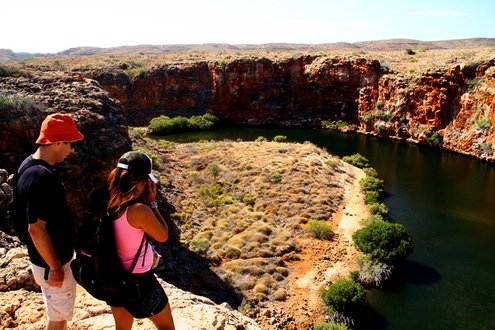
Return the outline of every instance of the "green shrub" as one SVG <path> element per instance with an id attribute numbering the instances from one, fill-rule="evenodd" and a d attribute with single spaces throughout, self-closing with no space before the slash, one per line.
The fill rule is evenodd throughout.
<path id="1" fill-rule="evenodd" d="M 486 118 L 479 118 L 474 121 L 474 122 L 480 129 L 484 130 L 488 130 L 490 128 L 491 124 L 490 120 Z"/>
<path id="2" fill-rule="evenodd" d="M 218 122 L 218 118 L 210 114 L 206 114 L 202 116 L 194 116 L 188 119 L 182 116 L 179 116 L 172 118 L 164 115 L 151 119 L 148 129 L 150 130 L 151 134 L 168 134 L 187 131 L 204 130 L 208 130 L 214 128 Z"/>
<path id="3" fill-rule="evenodd" d="M 204 116 L 194 116 L 189 119 L 188 127 L 192 130 L 209 130 L 214 128 L 216 124 L 217 120 L 211 120 Z M 214 116 L 209 115 L 209 116 L 214 117 Z"/>
<path id="4" fill-rule="evenodd" d="M 329 288 L 325 289 L 321 292 L 321 296 L 326 305 L 329 307 L 329 312 L 331 319 L 339 321 L 344 321 L 348 324 L 353 324 L 352 318 L 359 314 L 365 306 L 366 300 L 366 292 L 362 285 L 351 280 L 341 278 L 333 283 Z"/>
<path id="5" fill-rule="evenodd" d="M 44 111 L 47 113 L 51 112 L 52 109 L 47 109 L 45 105 L 36 101 L 30 97 L 25 97 L 16 95 L 4 94 L 0 93 L 0 111 L 11 111 L 13 110 L 27 114 L 38 114 Z"/>
<path id="6" fill-rule="evenodd" d="M 322 121 L 322 127 L 327 129 L 336 130 L 340 130 L 348 126 L 348 123 L 344 121 L 340 120 L 336 121 L 325 120 L 327 121 Z"/>
<path id="7" fill-rule="evenodd" d="M 207 167 L 207 171 L 216 179 L 218 177 L 220 169 L 218 164 L 216 163 L 210 163 Z"/>
<path id="8" fill-rule="evenodd" d="M 427 138 L 426 142 L 431 145 L 438 146 L 442 144 L 443 140 L 443 136 L 437 131 L 435 131 Z"/>
<path id="9" fill-rule="evenodd" d="M 332 169 L 336 169 L 339 163 L 340 162 L 336 159 L 329 159 L 331 160 L 327 160 L 325 163 L 328 167 Z"/>
<path id="10" fill-rule="evenodd" d="M 375 168 L 369 167 L 364 168 L 363 170 L 366 174 L 368 176 L 374 177 L 378 177 L 378 173 Z"/>
<path id="11" fill-rule="evenodd" d="M 128 129 L 129 135 L 131 138 L 136 139 L 142 139 L 143 137 L 143 133 L 139 128 L 133 127 L 129 127 Z"/>
<path id="12" fill-rule="evenodd" d="M 378 100 L 375 104 L 375 108 L 377 109 L 381 109 L 383 107 L 384 103 L 382 101 Z"/>
<path id="13" fill-rule="evenodd" d="M 415 55 L 416 53 L 411 49 L 406 49 L 405 52 L 406 54 L 411 55 Z"/>
<path id="14" fill-rule="evenodd" d="M 222 190 L 220 186 L 218 185 L 209 186 L 202 184 L 199 188 L 199 194 L 203 197 L 210 203 L 214 203 L 218 197 L 222 194 Z"/>
<path id="15" fill-rule="evenodd" d="M 307 224 L 306 230 L 314 237 L 323 240 L 330 240 L 333 238 L 334 234 L 332 230 L 331 225 L 326 222 L 327 221 L 319 220 L 310 220 Z"/>
<path id="16" fill-rule="evenodd" d="M 372 203 L 367 205 L 369 210 L 372 215 L 379 215 L 383 217 L 386 217 L 388 213 L 388 209 L 386 205 L 382 203 Z"/>
<path id="17" fill-rule="evenodd" d="M 366 192 L 371 191 L 376 191 L 381 193 L 383 191 L 383 187 L 384 181 L 375 177 L 369 177 L 369 176 L 365 178 L 360 180 L 360 184 L 362 189 Z"/>
<path id="18" fill-rule="evenodd" d="M 411 237 L 407 234 L 403 225 L 399 224 L 394 224 L 382 221 L 373 222 L 369 225 L 356 231 L 353 236 L 354 241 L 359 249 L 363 252 L 368 254 L 375 260 L 392 265 L 396 264 L 406 259 L 409 254 L 413 251 L 413 246 Z"/>
<path id="19" fill-rule="evenodd" d="M 242 202 L 248 205 L 254 206 L 256 201 L 256 196 L 248 193 L 249 194 L 244 195 L 243 199 L 242 197 Z"/>
<path id="20" fill-rule="evenodd" d="M 275 142 L 285 142 L 287 140 L 287 136 L 279 135 L 278 135 L 274 137 L 273 140 Z"/>
<path id="21" fill-rule="evenodd" d="M 261 136 L 260 136 L 256 138 L 255 142 L 264 142 L 268 141 L 265 137 Z"/>
<path id="22" fill-rule="evenodd" d="M 21 72 L 15 69 L 11 68 L 4 67 L 0 66 L 0 77 L 19 77 L 23 74 Z"/>
<path id="23" fill-rule="evenodd" d="M 387 122 L 391 121 L 392 117 L 392 114 L 390 112 L 378 111 L 376 115 L 376 117 L 383 121 Z"/>
<path id="24" fill-rule="evenodd" d="M 363 224 L 366 226 L 374 222 L 381 221 L 385 221 L 383 216 L 378 214 L 372 214 L 371 216 L 363 220 Z"/>
<path id="25" fill-rule="evenodd" d="M 380 199 L 381 195 L 379 191 L 371 190 L 372 191 L 367 191 L 365 195 L 365 204 L 368 205 L 376 203 L 378 203 Z"/>
<path id="26" fill-rule="evenodd" d="M 3 95 L 0 94 L 0 109 L 4 110 L 2 109 L 14 108 L 15 104 L 14 100 L 11 97 Z"/>
<path id="27" fill-rule="evenodd" d="M 356 153 L 354 154 L 349 156 L 345 156 L 341 159 L 344 161 L 350 164 L 359 168 L 365 168 L 369 166 L 369 160 L 365 157 L 358 153 Z"/>
<path id="28" fill-rule="evenodd" d="M 365 114 L 362 117 L 363 122 L 365 122 L 367 124 L 371 124 L 374 118 L 375 118 L 373 114 L 369 112 Z"/>
<path id="29" fill-rule="evenodd" d="M 349 329 L 346 325 L 345 323 L 337 322 L 326 323 L 322 322 L 317 322 L 313 324 L 312 329 L 313 330 L 347 330 Z"/>
<path id="30" fill-rule="evenodd" d="M 191 243 L 192 243 L 194 250 L 198 252 L 203 253 L 207 251 L 209 247 L 209 240 L 205 237 L 199 237 L 201 238 L 193 239 Z"/>

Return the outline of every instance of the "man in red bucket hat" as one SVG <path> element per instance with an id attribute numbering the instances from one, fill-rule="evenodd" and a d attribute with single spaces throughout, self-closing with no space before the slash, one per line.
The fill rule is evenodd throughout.
<path id="1" fill-rule="evenodd" d="M 70 268 L 70 262 L 73 258 L 75 241 L 74 234 L 74 222 L 67 204 L 65 190 L 62 182 L 56 171 L 55 165 L 65 160 L 67 156 L 74 151 L 74 142 L 82 140 L 84 136 L 79 132 L 71 116 L 67 114 L 55 113 L 46 117 L 41 126 L 40 134 L 36 142 L 38 146 L 37 150 L 23 161 L 14 178 L 13 184 L 15 209 L 20 211 L 13 214 L 14 221 L 23 225 L 24 230 L 15 227 L 19 236 L 27 245 L 34 277 L 42 289 L 48 322 L 47 329 L 66 329 L 68 321 L 72 319 L 76 292 L 76 284 Z"/>

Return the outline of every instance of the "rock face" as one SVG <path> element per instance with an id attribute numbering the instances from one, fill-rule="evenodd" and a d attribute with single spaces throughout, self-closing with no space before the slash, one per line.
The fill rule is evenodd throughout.
<path id="1" fill-rule="evenodd" d="M 491 161 L 495 161 L 493 144 L 495 137 L 495 58 L 484 63 L 474 64 L 470 66 L 459 66 L 427 72 L 415 77 L 406 77 L 389 74 L 385 75 L 374 85 L 367 86 L 360 91 L 358 116 L 361 131 L 387 136 L 404 138 L 417 142 L 430 144 Z"/>
<path id="2" fill-rule="evenodd" d="M 235 123 L 248 124 L 264 124 L 294 126 L 318 126 L 323 119 L 343 119 L 357 124 L 357 102 L 360 88 L 378 81 L 380 70 L 379 62 L 362 59 L 344 59 L 310 56 L 305 56 L 285 60 L 281 62 L 273 62 L 268 59 L 236 60 L 226 63 L 210 62 L 200 62 L 178 65 L 165 65 L 155 68 L 131 80 L 122 71 L 98 70 L 91 74 L 110 94 L 121 102 L 125 110 L 134 120 L 136 112 L 140 114 L 138 123 L 147 124 L 150 119 L 161 114 L 174 115 L 202 114 L 208 112 Z"/>
<path id="3" fill-rule="evenodd" d="M 80 76 L 41 68 L 35 71 L 29 71 L 20 77 L 0 77 L 0 159 L 1 167 L 12 173 L 15 171 L 25 157 L 34 152 L 36 147 L 34 143 L 38 135 L 42 120 L 50 113 L 58 111 L 72 114 L 80 131 L 85 135 L 85 139 L 76 145 L 75 152 L 61 166 L 61 171 L 68 195 L 69 202 L 76 216 L 83 217 L 88 211 L 87 194 L 104 180 L 103 174 L 114 166 L 116 159 L 124 152 L 130 150 L 131 145 L 127 130 L 126 116 L 118 102 L 108 96 L 107 92 L 94 80 Z"/>
<path id="4" fill-rule="evenodd" d="M 298 126 L 321 127 L 321 120 L 346 121 L 349 128 L 365 133 L 404 139 L 416 142 L 430 144 L 491 161 L 495 160 L 493 144 L 494 137 L 495 59 L 480 63 L 431 70 L 415 76 L 405 76 L 382 69 L 378 61 L 355 58 L 332 58 L 321 56 L 303 56 L 277 61 L 262 59 L 235 59 L 228 62 L 195 62 L 186 64 L 162 65 L 131 79 L 118 69 L 97 70 L 90 73 L 112 96 L 120 100 L 125 110 L 135 124 L 147 125 L 150 119 L 162 114 L 173 116 L 211 113 L 236 124 Z"/>
<path id="5" fill-rule="evenodd" d="M 46 320 L 43 299 L 38 287 L 34 281 L 28 260 L 26 248 L 21 246 L 16 239 L 0 232 L 0 328 L 37 329 L 44 329 Z M 159 279 L 169 298 L 175 323 L 178 330 L 202 329 L 235 330 L 256 330 L 261 329 L 255 322 L 238 312 L 231 309 L 227 304 L 217 305 L 207 298 L 195 295 L 177 288 Z M 69 324 L 69 329 L 107 329 L 114 326 L 114 321 L 109 307 L 105 303 L 92 298 L 83 288 L 78 287 L 74 319 Z M 150 329 L 155 328 L 150 320 L 135 320 L 134 329 Z"/>

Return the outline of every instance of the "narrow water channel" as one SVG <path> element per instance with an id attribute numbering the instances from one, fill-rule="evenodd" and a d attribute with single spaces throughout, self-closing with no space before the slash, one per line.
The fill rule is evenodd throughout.
<path id="1" fill-rule="evenodd" d="M 242 128 L 223 128 L 215 131 L 172 135 L 166 138 L 178 142 L 189 142 L 204 139 L 255 140 L 259 135 L 271 139 L 276 135 L 286 135 L 289 141 L 309 141 L 339 156 L 349 155 L 357 152 L 367 157 L 385 183 L 386 198 L 385 203 L 389 207 L 391 220 L 404 225 L 414 241 L 414 252 L 394 280 L 381 290 L 369 290 L 367 298 L 371 310 L 372 322 L 362 327 L 369 329 L 495 329 L 495 216 L 495 166 L 478 160 L 453 153 L 398 141 L 359 135 L 317 130 Z"/>

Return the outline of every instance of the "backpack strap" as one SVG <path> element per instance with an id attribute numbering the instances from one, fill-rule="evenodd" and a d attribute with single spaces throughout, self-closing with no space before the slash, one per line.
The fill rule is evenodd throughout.
<path id="1" fill-rule="evenodd" d="M 143 245 L 145 242 L 146 234 L 143 234 L 143 238 L 142 239 L 138 250 L 133 260 L 129 273 L 132 273 L 136 265 L 142 249 Z M 146 244 L 143 260 L 143 266 L 146 255 L 148 244 Z"/>
<path id="2" fill-rule="evenodd" d="M 144 243 L 145 245 L 145 249 L 142 264 L 144 265 L 146 254 L 148 247 L 147 241 L 147 237 L 146 233 L 143 233 L 143 236 L 139 247 L 134 258 L 130 268 L 129 273 L 132 273 L 136 266 L 143 246 Z M 126 208 L 127 208 L 132 205 L 139 202 L 144 203 L 144 200 L 140 197 L 131 200 L 123 204 Z M 107 215 L 112 218 L 112 222 L 116 217 L 116 212 L 111 213 L 110 211 L 107 211 Z"/>
<path id="3" fill-rule="evenodd" d="M 15 174 L 13 180 L 13 190 L 15 194 L 17 194 L 18 188 L 17 189 L 17 184 L 19 179 L 25 171 L 31 167 L 38 165 L 42 166 L 43 167 L 48 170 L 50 170 L 45 166 L 46 162 L 42 160 L 38 159 L 31 159 L 18 169 L 18 170 Z"/>
<path id="4" fill-rule="evenodd" d="M 42 160 L 38 159 L 30 159 L 15 172 L 12 181 L 12 197 L 9 202 L 8 209 L 13 221 L 14 230 L 16 234 L 22 242 L 26 243 L 30 240 L 30 236 L 27 232 L 28 221 L 27 220 L 27 204 L 23 209 L 19 204 L 19 192 L 18 185 L 19 179 L 24 173 L 28 169 L 37 165 L 41 166 L 47 170 L 51 172 L 51 170 L 46 166 L 46 162 Z"/>

